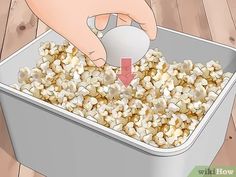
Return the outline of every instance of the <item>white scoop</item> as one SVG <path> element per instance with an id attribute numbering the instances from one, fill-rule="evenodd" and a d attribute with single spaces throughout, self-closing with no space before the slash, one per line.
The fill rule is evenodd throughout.
<path id="1" fill-rule="evenodd" d="M 132 58 L 132 63 L 134 64 L 138 61 L 145 55 L 149 48 L 150 44 L 150 40 L 147 34 L 142 30 L 138 28 L 131 26 L 121 26 L 112 29 L 105 34 L 101 40 L 105 48 L 107 55 L 107 63 L 113 66 L 115 66 L 120 67 L 121 63 L 121 58 L 127 57 Z"/>

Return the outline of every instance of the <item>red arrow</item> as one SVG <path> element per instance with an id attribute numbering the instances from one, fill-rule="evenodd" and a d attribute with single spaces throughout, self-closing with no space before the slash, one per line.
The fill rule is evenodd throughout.
<path id="1" fill-rule="evenodd" d="M 118 77 L 123 84 L 127 87 L 131 82 L 134 78 L 135 74 L 132 74 L 132 59 L 130 58 L 122 58 L 121 61 L 121 74 L 117 74 L 118 76 Z"/>

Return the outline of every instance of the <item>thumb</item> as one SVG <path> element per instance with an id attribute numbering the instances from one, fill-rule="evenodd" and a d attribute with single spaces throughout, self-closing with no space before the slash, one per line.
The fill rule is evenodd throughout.
<path id="1" fill-rule="evenodd" d="M 76 27 L 69 28 L 71 29 L 66 31 L 65 37 L 76 47 L 90 58 L 94 64 L 98 67 L 100 67 L 104 65 L 106 61 L 106 53 L 104 47 L 101 42 L 98 38 L 91 30 L 87 25 L 85 22 L 84 24 L 80 24 L 78 29 L 76 29 Z"/>

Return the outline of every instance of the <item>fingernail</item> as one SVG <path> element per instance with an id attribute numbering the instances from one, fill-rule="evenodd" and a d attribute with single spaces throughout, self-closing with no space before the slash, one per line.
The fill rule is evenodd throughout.
<path id="1" fill-rule="evenodd" d="M 99 67 L 103 66 L 106 62 L 104 59 L 100 58 L 96 60 L 93 60 L 93 63 L 98 67 Z"/>

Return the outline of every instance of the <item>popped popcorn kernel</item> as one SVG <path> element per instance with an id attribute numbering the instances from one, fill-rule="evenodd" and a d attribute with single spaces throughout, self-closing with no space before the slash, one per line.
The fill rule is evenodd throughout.
<path id="1" fill-rule="evenodd" d="M 20 68 L 18 76 L 18 84 L 13 84 L 12 87 L 18 90 L 50 103 L 84 118 L 112 129 L 126 135 L 155 147 L 164 148 L 170 148 L 179 146 L 185 142 L 197 126 L 223 89 L 232 76 L 232 73 L 224 73 L 220 64 L 216 61 L 211 60 L 206 64 L 194 63 L 190 60 L 186 60 L 179 62 L 168 63 L 158 49 L 150 49 L 142 59 L 133 66 L 133 70 L 135 77 L 127 88 L 118 81 L 117 74 L 121 69 L 105 64 L 102 68 L 97 68 L 89 58 L 68 42 L 58 45 L 52 42 L 46 42 L 39 47 L 40 58 L 34 68 L 30 69 L 27 67 Z M 102 33 L 95 29 L 93 31 L 98 37 L 102 37 Z"/>

